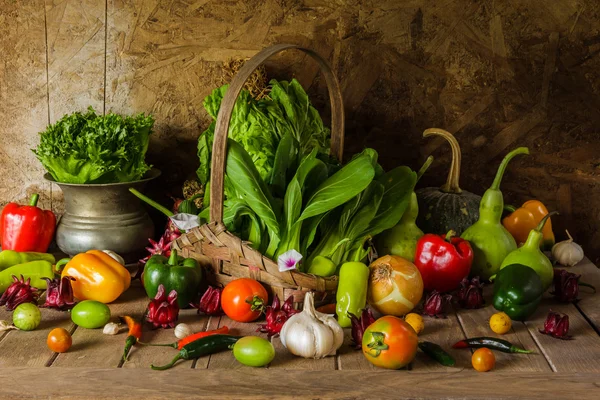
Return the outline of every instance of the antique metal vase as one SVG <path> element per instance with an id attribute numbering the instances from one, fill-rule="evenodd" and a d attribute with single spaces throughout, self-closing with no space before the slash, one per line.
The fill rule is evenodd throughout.
<path id="1" fill-rule="evenodd" d="M 142 191 L 146 184 L 160 175 L 160 171 L 156 169 L 151 169 L 142 180 L 132 182 L 104 184 L 77 184 L 61 183 L 54 181 L 50 174 L 45 174 L 44 178 L 60 187 L 64 195 L 65 205 L 65 212 L 60 219 L 56 231 L 56 242 L 61 251 L 71 256 L 92 249 L 111 250 L 121 255 L 127 263 L 135 262 L 154 233 L 154 225 L 148 214 L 138 198 L 129 192 L 130 187 Z"/>

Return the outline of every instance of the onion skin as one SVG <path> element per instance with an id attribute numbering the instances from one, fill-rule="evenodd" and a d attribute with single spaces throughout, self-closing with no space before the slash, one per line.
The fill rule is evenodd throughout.
<path id="1" fill-rule="evenodd" d="M 398 256 L 388 255 L 375 260 L 369 267 L 370 271 L 367 298 L 368 303 L 376 310 L 382 314 L 387 315 L 401 316 L 407 314 L 418 304 L 422 297 L 423 293 L 423 281 L 420 273 L 416 266 L 409 261 Z"/>

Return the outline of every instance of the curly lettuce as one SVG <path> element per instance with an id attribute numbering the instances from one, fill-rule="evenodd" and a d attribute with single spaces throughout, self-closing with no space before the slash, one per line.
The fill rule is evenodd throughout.
<path id="1" fill-rule="evenodd" d="M 40 133 L 40 144 L 33 151 L 42 164 L 57 182 L 80 184 L 127 182 L 141 179 L 151 167 L 144 162 L 154 121 L 153 117 L 140 114 L 134 117 L 115 114 L 99 115 L 90 106 L 86 113 L 76 112 L 64 116 L 57 122 L 47 127 L 45 131 Z"/>

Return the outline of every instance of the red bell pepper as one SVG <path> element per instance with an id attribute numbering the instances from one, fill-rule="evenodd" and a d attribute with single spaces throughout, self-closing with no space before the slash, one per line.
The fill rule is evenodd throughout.
<path id="1" fill-rule="evenodd" d="M 44 253 L 47 251 L 54 234 L 56 226 L 56 218 L 53 212 L 48 210 L 42 210 L 36 206 L 39 196 L 38 194 L 33 194 L 29 205 L 21 206 L 16 203 L 10 203 L 5 206 L 0 216 L 0 225 L 1 245 L 3 250 L 13 250 L 21 252 L 39 252 Z"/>
<path id="2" fill-rule="evenodd" d="M 426 234 L 418 240 L 416 250 L 414 263 L 421 273 L 425 289 L 429 291 L 434 290 L 441 292 L 447 292 L 458 288 L 462 280 L 469 275 L 473 259 L 473 251 L 468 241 L 456 236 L 454 230 L 445 235 Z"/>

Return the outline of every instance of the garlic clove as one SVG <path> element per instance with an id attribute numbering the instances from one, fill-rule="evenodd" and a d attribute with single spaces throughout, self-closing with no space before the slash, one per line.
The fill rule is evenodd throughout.
<path id="1" fill-rule="evenodd" d="M 188 336 L 193 334 L 193 332 L 190 326 L 184 323 L 180 323 L 175 327 L 174 331 L 174 335 L 175 335 L 177 339 L 182 339 Z"/>
<path id="2" fill-rule="evenodd" d="M 119 324 L 111 322 L 110 322 L 106 324 L 103 329 L 103 334 L 112 335 L 116 335 L 119 333 L 120 329 L 120 328 Z"/>

